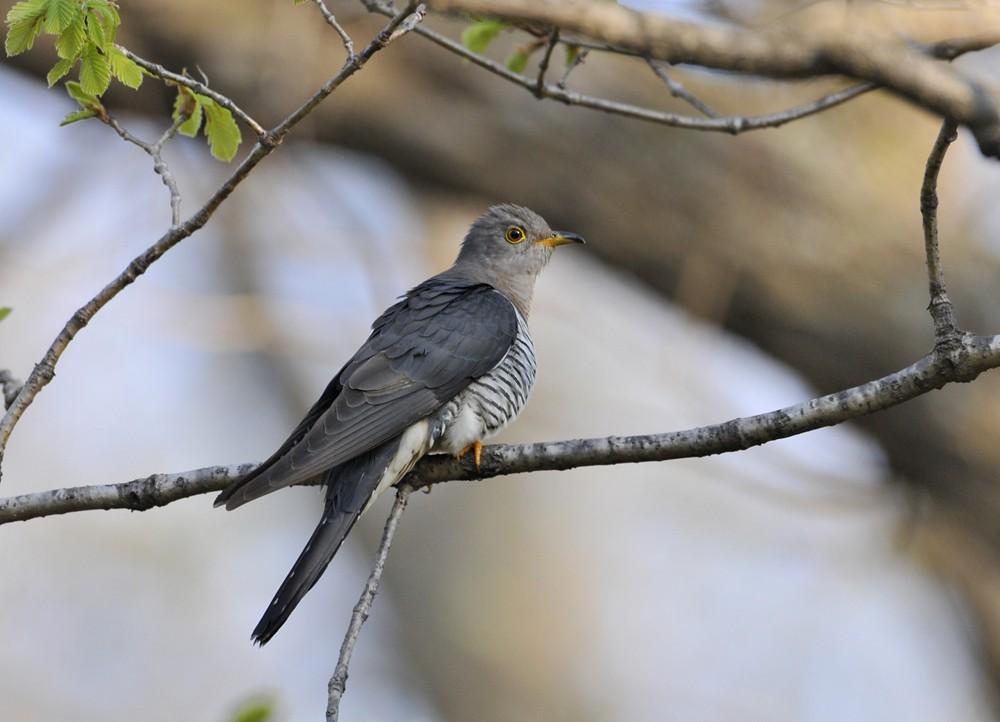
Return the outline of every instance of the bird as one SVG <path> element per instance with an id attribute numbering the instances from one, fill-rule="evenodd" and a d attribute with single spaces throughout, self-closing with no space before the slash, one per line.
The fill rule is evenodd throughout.
<path id="1" fill-rule="evenodd" d="M 269 641 L 324 572 L 355 523 L 381 493 L 397 484 L 426 453 L 443 452 L 462 458 L 471 453 L 478 469 L 483 441 L 501 430 L 523 410 L 536 376 L 536 356 L 527 325 L 536 280 L 557 246 L 585 242 L 576 232 L 554 231 L 540 215 L 520 205 L 500 204 L 492 206 L 469 226 L 453 266 L 413 287 L 373 322 L 369 337 L 332 380 L 292 433 L 270 457 L 223 490 L 214 503 L 230 510 L 282 488 L 322 474 L 326 500 L 320 522 L 253 631 L 252 640 L 262 646 Z"/>

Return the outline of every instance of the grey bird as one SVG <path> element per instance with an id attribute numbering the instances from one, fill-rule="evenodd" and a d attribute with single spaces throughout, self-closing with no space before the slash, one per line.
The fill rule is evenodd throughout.
<path id="1" fill-rule="evenodd" d="M 499 431 L 522 411 L 535 379 L 536 359 L 527 324 L 535 281 L 557 245 L 585 242 L 575 233 L 553 231 L 543 218 L 527 208 L 505 204 L 493 206 L 472 224 L 452 267 L 414 287 L 375 321 L 369 338 L 334 378 L 297 427 L 271 457 L 220 493 L 214 505 L 233 509 L 269 493 L 321 474 L 326 488 L 325 508 L 320 522 L 254 630 L 252 639 L 262 645 L 269 641 L 322 574 L 357 520 L 381 492 L 398 483 L 424 455 L 434 450 L 463 456 L 471 450 L 478 467 L 482 441 Z"/>

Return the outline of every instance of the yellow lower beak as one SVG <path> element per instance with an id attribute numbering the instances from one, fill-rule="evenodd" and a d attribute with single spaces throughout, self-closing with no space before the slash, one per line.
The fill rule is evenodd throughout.
<path id="1" fill-rule="evenodd" d="M 584 244 L 585 240 L 580 235 L 573 233 L 559 231 L 548 237 L 539 240 L 536 242 L 549 247 L 554 247 L 573 243 Z"/>

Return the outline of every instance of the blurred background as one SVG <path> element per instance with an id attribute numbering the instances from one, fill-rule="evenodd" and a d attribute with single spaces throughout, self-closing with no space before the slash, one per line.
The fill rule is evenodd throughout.
<path id="1" fill-rule="evenodd" d="M 501 440 L 509 442 L 666 431 L 762 412 L 889 373 L 921 357 L 932 346 L 917 191 L 938 120 L 880 93 L 784 128 L 733 137 L 674 130 L 540 101 L 411 34 L 393 45 L 333 95 L 223 206 L 206 228 L 171 252 L 104 310 L 65 353 L 56 380 L 27 411 L 6 452 L 4 495 L 264 458 L 276 447 L 395 295 L 448 265 L 469 222 L 493 201 L 521 202 L 589 240 L 587 248 L 560 250 L 539 283 L 531 322 L 541 369 L 531 404 Z M 722 457 L 450 483 L 412 499 L 352 666 L 343 720 L 928 720 L 994 720 L 1000 676 L 1000 375 L 988 375 L 858 422 Z M 0 527 L 0 697 L 6 720 L 229 720 L 242 705 L 262 699 L 281 721 L 320 720 L 343 631 L 369 568 L 389 500 L 380 500 L 273 643 L 254 649 L 248 635 L 317 521 L 323 499 L 316 489 L 292 489 L 227 515 L 202 496 L 144 513 L 90 512 Z M 0 69 L 0 304 L 16 309 L 0 326 L 0 364 L 24 379 L 70 314 L 161 233 L 169 221 L 167 195 L 144 154 L 95 121 L 57 128 L 72 102 L 41 80 L 55 56 L 46 40 Z M 274 124 L 340 66 L 342 46 L 311 3 L 146 0 L 123 4 L 122 44 L 172 69 L 201 67 L 218 88 L 267 125 Z M 964 132 L 946 160 L 940 189 L 942 245 L 950 287 L 966 329 L 1000 331 L 999 166 L 983 160 Z M 858 15 L 872 26 L 926 40 L 970 35 L 998 24 L 990 4 L 746 2 L 634 4 L 701 20 L 763 26 Z M 674 76 L 723 113 L 749 114 L 781 109 L 839 87 L 837 79 L 786 84 L 678 69 Z M 573 89 L 685 112 L 641 61 L 591 55 L 569 80 Z M 203 142 L 178 138 L 165 150 L 192 213 L 231 170 L 210 158 Z M 107 104 L 132 132 L 152 141 L 165 129 L 172 94 L 149 79 L 138 94 L 113 88 Z M 360 46 L 381 25 L 352 2 L 330 3 Z M 958 60 L 967 71 L 995 81 L 1000 51 Z M 488 51 L 499 61 L 526 36 L 503 34 Z M 457 38 L 465 23 L 433 16 L 428 24 Z"/>

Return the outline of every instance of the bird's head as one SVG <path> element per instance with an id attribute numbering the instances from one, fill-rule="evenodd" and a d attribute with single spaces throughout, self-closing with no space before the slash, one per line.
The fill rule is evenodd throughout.
<path id="1" fill-rule="evenodd" d="M 534 279 L 546 264 L 556 246 L 571 243 L 584 243 L 584 238 L 574 233 L 553 230 L 542 217 L 527 208 L 509 204 L 500 204 L 490 208 L 472 224 L 463 242 L 456 264 L 488 281 Z"/>

